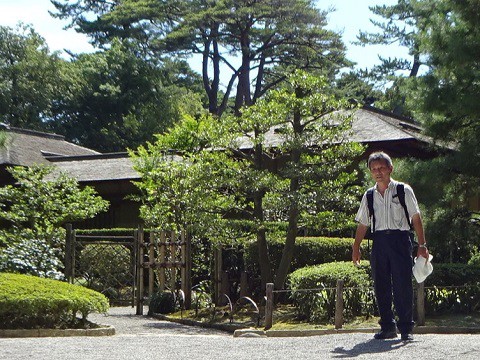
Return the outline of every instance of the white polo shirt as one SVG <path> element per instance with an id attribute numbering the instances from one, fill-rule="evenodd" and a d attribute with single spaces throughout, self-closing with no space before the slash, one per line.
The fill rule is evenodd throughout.
<path id="1" fill-rule="evenodd" d="M 410 230 L 404 209 L 400 203 L 397 193 L 397 181 L 391 179 L 383 197 L 377 190 L 377 184 L 374 185 L 373 203 L 375 218 L 375 231 L 388 230 Z M 411 223 L 412 216 L 420 212 L 417 200 L 411 187 L 407 184 L 404 185 L 405 193 L 405 201 Z M 356 221 L 366 226 L 371 226 L 366 193 L 365 191 L 359 209 L 355 218 Z"/>

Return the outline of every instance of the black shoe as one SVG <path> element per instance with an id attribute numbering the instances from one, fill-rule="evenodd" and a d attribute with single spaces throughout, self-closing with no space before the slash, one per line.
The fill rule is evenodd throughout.
<path id="1" fill-rule="evenodd" d="M 374 338 L 379 340 L 388 339 L 392 339 L 397 337 L 397 334 L 395 330 L 390 331 L 386 331 L 382 330 L 381 331 L 375 334 L 374 337 Z"/>
<path id="2" fill-rule="evenodd" d="M 402 333 L 401 336 L 401 340 L 404 341 L 413 341 L 413 335 L 409 333 Z"/>

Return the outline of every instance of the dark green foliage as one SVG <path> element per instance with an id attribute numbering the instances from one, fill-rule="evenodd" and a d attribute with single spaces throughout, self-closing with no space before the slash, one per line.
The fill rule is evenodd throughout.
<path id="1" fill-rule="evenodd" d="M 449 312 L 462 313 L 469 313 L 473 311 L 480 311 L 480 266 L 476 265 L 458 264 L 434 264 L 434 272 L 425 280 L 426 292 L 426 314 L 436 314 Z"/>
<path id="2" fill-rule="evenodd" d="M 66 65 L 66 61 L 61 59 L 58 53 L 51 54 L 44 39 L 29 26 L 20 25 L 14 29 L 8 27 L 0 26 L 0 117 L 1 121 L 10 125 L 35 130 L 50 130 L 50 121 L 52 117 L 52 106 L 65 89 L 65 82 L 62 76 L 62 70 Z"/>
<path id="3" fill-rule="evenodd" d="M 7 329 L 23 328 L 27 329 L 38 328 L 52 328 L 83 327 L 88 325 L 86 318 L 90 312 L 106 313 L 109 306 L 107 298 L 98 292 L 78 286 L 54 280 L 25 275 L 6 273 L 0 273 L 0 319 L 0 328 Z M 81 319 L 75 317 L 79 312 Z"/>
<path id="4" fill-rule="evenodd" d="M 81 0 L 72 4 L 66 1 L 52 1 L 58 11 L 54 16 L 69 20 L 77 30 L 90 36 L 93 42 L 99 45 L 110 44 L 114 38 L 120 38 L 141 42 L 148 51 L 158 58 L 169 53 L 174 56 L 200 54 L 205 93 L 208 97 L 208 106 L 211 113 L 220 116 L 228 109 L 229 101 L 234 99 L 233 107 L 238 113 L 242 106 L 252 105 L 270 89 L 276 87 L 285 79 L 284 74 L 295 69 L 309 69 L 333 78 L 339 69 L 350 64 L 345 58 L 345 46 L 341 40 L 340 35 L 326 28 L 328 11 L 319 10 L 317 3 L 311 0 L 213 1 L 191 1 L 177 0 L 157 1 L 117 0 L 100 4 L 95 1 Z"/>
<path id="5" fill-rule="evenodd" d="M 312 322 L 327 321 L 332 321 L 335 314 L 335 288 L 339 279 L 344 280 L 344 315 L 347 320 L 356 316 L 373 316 L 376 312 L 369 263 L 365 261 L 360 268 L 355 268 L 351 262 L 336 262 L 302 268 L 295 271 L 289 276 L 289 285 L 292 292 L 291 297 L 296 307 L 298 317 Z M 437 315 L 441 313 L 469 313 L 480 310 L 480 267 L 475 265 L 434 263 L 434 271 L 425 282 L 425 309 L 427 315 Z M 308 291 L 298 291 L 303 289 Z"/>
<path id="6" fill-rule="evenodd" d="M 456 286 L 471 285 L 479 282 L 480 276 L 480 266 L 455 263 L 456 264 L 446 263 L 435 263 L 435 258 L 432 263 L 434 267 L 433 273 L 426 279 L 425 284 L 426 287 L 433 286 Z"/>
<path id="7" fill-rule="evenodd" d="M 160 291 L 153 294 L 150 299 L 149 306 L 148 314 L 151 315 L 157 313 L 163 314 L 167 314 L 175 312 L 175 296 L 172 292 L 166 291 Z"/>
<path id="8" fill-rule="evenodd" d="M 329 320 L 333 319 L 335 315 L 335 289 L 338 280 L 344 280 L 344 287 L 353 287 L 358 288 L 351 291 L 344 297 L 345 301 L 344 306 L 344 315 L 347 319 L 352 317 L 371 313 L 373 295 L 370 289 L 372 285 L 369 270 L 368 262 L 364 262 L 361 267 L 357 267 L 351 262 L 337 262 L 302 268 L 297 270 L 289 275 L 289 286 L 292 291 L 291 296 L 298 312 L 298 316 L 309 321 L 314 322 Z M 316 289 L 316 291 L 299 291 L 305 289 Z"/>
<path id="9" fill-rule="evenodd" d="M 430 251 L 435 257 L 435 262 L 466 263 L 480 246 L 480 229 L 472 212 L 478 192 L 478 188 L 475 184 L 475 180 L 456 172 L 452 166 L 455 162 L 451 156 L 445 156 L 430 160 L 422 161 L 415 159 L 396 161 L 395 168 L 396 180 L 406 180 L 414 188 L 418 200 L 421 205 L 422 217 L 424 221 L 426 237 Z M 435 179 L 435 186 L 432 187 L 432 179 Z"/>
<path id="10" fill-rule="evenodd" d="M 25 273 L 44 277 L 61 278 L 65 234 L 62 226 L 69 222 L 91 218 L 108 208 L 109 203 L 98 196 L 95 190 L 88 186 L 81 188 L 76 180 L 64 174 L 54 174 L 53 168 L 36 165 L 29 168 L 15 167 L 7 169 L 16 181 L 15 185 L 8 185 L 0 188 L 0 219 L 3 223 L 3 227 L 0 231 L 0 270 Z"/>
<path id="11" fill-rule="evenodd" d="M 291 272 L 303 267 L 338 261 L 347 261 L 351 260 L 351 255 L 353 239 L 349 238 L 308 237 L 297 237 L 293 252 L 293 256 L 290 268 Z M 275 237 L 271 237 L 268 242 L 269 254 L 274 267 L 278 266 L 283 250 L 285 239 L 279 236 Z M 256 247 L 256 243 L 252 242 L 245 246 L 245 267 L 251 272 L 256 273 L 258 268 L 258 252 Z M 361 245 L 366 248 L 366 241 Z"/>
<path id="12" fill-rule="evenodd" d="M 115 40 L 107 50 L 90 54 L 82 54 L 70 65 L 65 75 L 70 81 L 70 85 L 56 108 L 57 115 L 56 132 L 64 134 L 68 140 L 79 143 L 84 146 L 103 152 L 124 151 L 128 148 L 134 148 L 148 141 L 153 141 L 155 134 L 164 132 L 174 123 L 179 120 L 182 112 L 197 114 L 201 109 L 199 97 L 184 88 L 170 71 L 182 70 L 172 65 L 165 70 L 154 61 L 147 61 L 138 54 L 139 49 L 130 43 Z M 187 72 L 183 78 L 191 78 L 194 83 L 196 78 Z"/>

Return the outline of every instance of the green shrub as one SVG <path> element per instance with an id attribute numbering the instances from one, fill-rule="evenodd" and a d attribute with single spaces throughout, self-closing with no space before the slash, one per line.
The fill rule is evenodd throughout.
<path id="1" fill-rule="evenodd" d="M 24 230 L 19 237 L 14 241 L 10 241 L 5 248 L 0 248 L 0 272 L 12 272 L 60 280 L 64 277 L 62 270 L 64 266 L 62 260 L 65 257 L 61 248 L 51 246 L 44 238 L 34 238 L 32 233 Z M 5 234 L 0 234 L 0 237 Z"/>
<path id="2" fill-rule="evenodd" d="M 361 267 L 355 267 L 351 261 L 349 262 L 341 262 L 327 263 L 319 265 L 302 268 L 291 273 L 288 279 L 290 289 L 292 290 L 291 296 L 297 309 L 299 318 L 313 322 L 328 321 L 334 318 L 335 312 L 335 288 L 338 280 L 344 280 L 344 287 L 353 287 L 344 293 L 344 316 L 346 319 L 361 315 L 367 315 L 373 313 L 373 294 L 370 288 L 372 286 L 370 272 L 370 268 L 368 262 L 364 261 Z"/>
<path id="3" fill-rule="evenodd" d="M 469 264 L 460 264 L 456 263 L 452 264 L 434 264 L 434 272 L 425 280 L 426 292 L 426 297 L 425 306 L 427 315 L 449 312 L 460 313 L 470 313 L 474 311 L 480 311 L 480 266 Z"/>
<path id="4" fill-rule="evenodd" d="M 55 280 L 39 278 L 34 276 L 8 273 L 0 273 L 0 327 L 6 329 L 22 328 L 26 329 L 39 328 L 60 328 L 86 326 L 87 322 L 86 318 L 90 312 L 98 312 L 105 313 L 109 307 L 108 299 L 103 295 L 93 290 Z M 77 314 L 81 315 L 82 319 L 77 319 Z"/>
<path id="5" fill-rule="evenodd" d="M 433 262 L 434 269 L 432 273 L 425 281 L 425 286 L 460 286 L 477 283 L 480 278 L 480 266 L 455 263 L 450 264 Z"/>
<path id="6" fill-rule="evenodd" d="M 291 272 L 304 267 L 337 261 L 351 261 L 353 238 L 306 237 L 297 237 L 293 253 L 293 256 L 290 268 Z M 274 270 L 277 268 L 281 258 L 285 239 L 276 237 L 268 240 L 269 253 Z M 258 251 L 255 241 L 246 245 L 245 250 L 245 260 L 246 268 L 253 273 L 258 273 Z M 363 257 L 366 258 L 367 241 L 362 242 Z"/>
<path id="7" fill-rule="evenodd" d="M 472 256 L 468 262 L 469 265 L 477 266 L 480 267 L 480 252 L 475 252 Z"/>
<path id="8" fill-rule="evenodd" d="M 166 291 L 160 291 L 153 294 L 150 299 L 149 306 L 148 314 L 151 315 L 156 313 L 163 314 L 167 314 L 175 312 L 175 296 L 172 292 Z"/>

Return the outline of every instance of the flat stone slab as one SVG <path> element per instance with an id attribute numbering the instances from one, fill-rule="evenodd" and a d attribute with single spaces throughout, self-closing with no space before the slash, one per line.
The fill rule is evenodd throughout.
<path id="1" fill-rule="evenodd" d="M 340 329 L 332 329 L 294 330 L 262 330 L 251 328 L 241 329 L 235 330 L 233 336 L 236 337 L 296 337 L 313 336 L 352 333 L 374 333 L 380 330 L 376 328 Z M 480 327 L 450 327 L 428 326 L 419 326 L 414 328 L 413 333 L 414 334 L 480 334 Z"/>
<path id="2" fill-rule="evenodd" d="M 40 337 L 61 337 L 84 336 L 110 336 L 115 335 L 115 328 L 111 326 L 101 326 L 103 327 L 92 329 L 14 329 L 0 329 L 0 338 L 17 338 Z"/>

